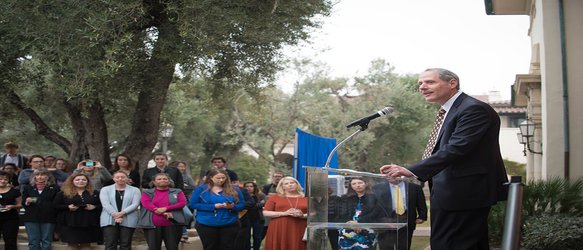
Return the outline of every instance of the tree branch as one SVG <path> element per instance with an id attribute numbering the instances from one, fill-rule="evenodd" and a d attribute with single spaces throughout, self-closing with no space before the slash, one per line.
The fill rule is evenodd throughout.
<path id="1" fill-rule="evenodd" d="M 71 151 L 71 142 L 64 137 L 60 135 L 49 127 L 39 115 L 31 108 L 26 105 L 16 93 L 11 89 L 6 90 L 2 91 L 9 101 L 15 108 L 23 113 L 28 117 L 35 127 L 37 132 L 42 136 L 56 144 L 64 150 L 68 155 Z"/>

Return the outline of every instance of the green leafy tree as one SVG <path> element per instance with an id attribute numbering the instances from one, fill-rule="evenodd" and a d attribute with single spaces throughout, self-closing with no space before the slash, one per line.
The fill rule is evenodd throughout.
<path id="1" fill-rule="evenodd" d="M 240 183 L 242 184 L 247 181 L 252 181 L 258 183 L 259 185 L 267 183 L 269 176 L 269 165 L 267 165 L 265 161 L 257 159 L 249 155 L 242 153 L 238 153 L 233 159 L 229 161 L 229 168 L 235 171 L 238 175 Z"/>
<path id="2" fill-rule="evenodd" d="M 328 14 L 332 3 L 324 0 L 296 1 L 176 1 L 79 1 L 57 2 L 53 1 L 7 0 L 0 7 L 0 31 L 3 41 L 0 47 L 0 82 L 5 101 L 18 113 L 26 116 L 34 126 L 37 133 L 57 145 L 74 161 L 88 157 L 109 163 L 110 141 L 117 141 L 116 150 L 126 153 L 144 164 L 157 142 L 162 110 L 167 100 L 168 91 L 173 80 L 185 75 L 196 75 L 207 80 L 213 96 L 219 99 L 223 94 L 243 88 L 250 93 L 257 93 L 279 68 L 280 53 L 282 46 L 296 43 L 307 38 L 310 30 L 318 25 L 316 17 Z M 47 117 L 56 115 L 52 112 L 42 113 L 42 108 L 57 107 L 59 119 L 64 119 L 62 131 Z M 119 138 L 109 138 L 112 129 Z M 51 97 L 38 102 L 38 96 Z M 177 64 L 181 74 L 175 75 Z"/>
<path id="3" fill-rule="evenodd" d="M 418 160 L 424 148 L 434 113 L 433 106 L 427 104 L 418 93 L 417 84 L 417 76 L 400 76 L 394 73 L 394 67 L 383 59 L 372 60 L 368 75 L 355 78 L 355 88 L 361 95 L 354 101 L 354 105 L 364 106 L 369 114 L 373 110 L 377 110 L 384 106 L 391 106 L 396 111 L 387 118 L 376 120 L 372 124 L 368 132 L 372 139 L 355 138 L 355 141 L 366 142 L 360 147 L 353 147 L 353 142 L 346 146 L 350 153 L 349 157 L 358 169 L 374 172 L 378 171 L 378 167 L 383 164 L 392 163 L 406 164 Z"/>
<path id="4" fill-rule="evenodd" d="M 417 92 L 416 76 L 400 76 L 393 73 L 393 68 L 383 60 L 376 60 L 372 62 L 369 74 L 353 81 L 348 78 L 329 78 L 325 65 L 305 60 L 297 60 L 292 63 L 297 79 L 293 93 L 285 94 L 278 90 L 270 89 L 263 92 L 261 102 L 243 95 L 236 99 L 234 135 L 229 137 L 248 145 L 263 159 L 270 163 L 272 167 L 277 167 L 277 157 L 287 142 L 293 141 L 294 131 L 296 127 L 321 136 L 344 139 L 357 129 L 346 129 L 345 125 L 356 118 L 389 105 L 393 106 L 397 111 L 387 119 L 378 119 L 371 123 L 369 129 L 344 145 L 339 151 L 341 167 L 377 172 L 380 164 L 392 162 L 399 163 L 408 162 L 418 159 L 425 145 L 428 127 L 434 113 Z"/>

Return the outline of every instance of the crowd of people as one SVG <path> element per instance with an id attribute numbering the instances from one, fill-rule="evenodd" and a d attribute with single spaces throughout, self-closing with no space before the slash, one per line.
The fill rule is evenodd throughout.
<path id="1" fill-rule="evenodd" d="M 265 249 L 305 249 L 306 245 L 302 239 L 306 226 L 307 201 L 297 180 L 275 171 L 272 176 L 272 182 L 261 187 L 254 182 L 240 183 L 236 172 L 227 168 L 227 159 L 215 156 L 211 161 L 211 166 L 198 185 L 190 174 L 188 163 L 181 161 L 170 161 L 165 153 L 154 153 L 152 159 L 156 166 L 144 170 L 142 175 L 128 155 L 121 154 L 116 156 L 110 167 L 103 166 L 100 161 L 87 159 L 72 165 L 68 160 L 49 156 L 35 155 L 25 156 L 18 153 L 18 145 L 12 142 L 4 144 L 6 152 L 0 158 L 0 231 L 6 250 L 17 249 L 18 225 L 24 225 L 28 236 L 28 248 L 33 249 L 51 249 L 53 241 L 58 240 L 68 245 L 69 249 L 91 249 L 91 244 L 102 244 L 107 249 L 131 249 L 134 232 L 138 229 L 143 230 L 148 249 L 161 249 L 162 241 L 167 249 L 178 249 L 180 243 L 188 243 L 187 228 L 193 225 L 199 235 L 204 249 L 260 249 L 265 238 Z M 289 231 L 291 224 L 294 232 Z"/>
<path id="2" fill-rule="evenodd" d="M 28 157 L 19 156 L 9 149 L 16 144 L 8 143 L 0 172 L 0 232 L 5 242 L 5 249 L 16 249 L 18 226 L 23 224 L 28 235 L 28 245 L 30 249 L 51 249 L 52 242 L 56 239 L 66 243 L 70 249 L 91 249 L 91 244 L 103 244 L 106 249 L 131 249 L 133 236 L 136 229 L 142 229 L 149 249 L 161 249 L 162 241 L 168 250 L 178 249 L 181 242 L 188 243 L 187 227 L 194 226 L 205 250 L 251 249 L 259 250 L 263 241 L 265 250 L 297 250 L 306 249 L 306 232 L 308 212 L 308 200 L 297 180 L 278 171 L 271 174 L 271 183 L 261 186 L 251 181 L 240 183 L 237 173 L 227 167 L 227 160 L 221 156 L 212 158 L 210 167 L 198 185 L 189 173 L 187 163 L 183 161 L 169 162 L 166 153 L 154 153 L 152 159 L 156 166 L 144 170 L 142 176 L 129 156 L 121 154 L 116 156 L 111 167 L 107 168 L 96 160 L 84 160 L 77 163 L 73 170 L 67 160 L 35 155 Z M 399 232 L 398 242 L 410 242 L 415 223 L 426 221 L 427 214 L 422 191 L 409 186 L 409 197 L 396 196 L 395 186 L 388 182 L 372 185 L 362 178 L 352 178 L 348 184 L 348 193 L 340 197 L 330 195 L 329 220 L 343 223 L 359 223 L 380 221 L 390 213 L 393 218 L 402 218 L 408 215 L 399 213 L 394 199 L 383 199 L 392 196 L 407 202 L 404 206 L 419 213 L 409 213 L 410 224 L 407 232 Z M 330 242 L 333 249 L 375 249 L 378 244 L 382 248 L 408 249 L 406 244 L 396 245 L 396 235 L 365 229 L 342 228 L 328 231 Z M 27 161 L 20 170 L 20 161 Z M 405 194 L 404 183 L 400 187 Z M 53 163 L 47 165 L 47 158 Z M 19 215 L 22 207 L 25 213 Z"/>

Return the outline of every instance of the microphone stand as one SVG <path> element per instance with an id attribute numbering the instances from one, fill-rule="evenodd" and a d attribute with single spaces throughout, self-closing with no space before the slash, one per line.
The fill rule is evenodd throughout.
<path id="1" fill-rule="evenodd" d="M 335 146 L 331 152 L 328 157 L 325 165 L 323 168 L 324 170 L 329 169 L 329 167 L 331 159 L 336 151 L 340 148 L 340 146 L 351 139 L 359 133 L 367 129 L 369 121 L 367 121 L 367 122 L 359 124 L 360 128 L 354 132 L 350 135 Z"/>
<path id="2" fill-rule="evenodd" d="M 322 169 L 325 170 L 330 170 L 338 172 L 346 175 L 350 174 L 354 174 L 356 171 L 349 169 L 333 169 L 329 168 L 330 162 L 335 152 L 339 149 L 341 145 L 348 141 L 361 132 L 367 129 L 369 121 L 359 124 L 360 128 L 354 132 L 335 146 L 329 155 L 325 165 Z M 418 185 L 421 185 L 422 183 L 414 177 L 408 177 L 402 176 L 398 178 L 402 181 L 404 181 Z M 359 172 L 358 175 L 364 175 L 372 177 L 381 177 L 386 178 L 385 174 L 379 174 Z"/>

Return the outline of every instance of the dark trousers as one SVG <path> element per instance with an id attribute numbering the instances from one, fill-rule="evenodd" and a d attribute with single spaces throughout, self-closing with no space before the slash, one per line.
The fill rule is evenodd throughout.
<path id="1" fill-rule="evenodd" d="M 263 231 L 264 223 L 263 221 L 256 220 L 254 221 L 250 221 L 250 225 L 252 230 L 253 244 L 251 247 L 251 242 L 250 238 L 247 242 L 246 249 L 249 250 L 252 248 L 255 250 L 259 250 L 261 245 L 263 235 Z"/>
<path id="2" fill-rule="evenodd" d="M 242 225 L 238 231 L 235 242 L 234 249 L 239 250 L 245 250 L 246 246 L 249 242 L 251 237 L 251 228 L 248 222 L 247 225 L 243 226 Z"/>
<path id="3" fill-rule="evenodd" d="M 119 250 L 130 250 L 132 247 L 132 239 L 135 228 L 131 228 L 118 225 L 113 226 L 102 227 L 105 249 L 108 250 L 117 250 L 119 245 Z"/>
<path id="4" fill-rule="evenodd" d="M 203 250 L 229 250 L 234 249 L 234 244 L 240 227 L 239 222 L 234 223 L 230 225 L 219 227 L 214 227 L 203 225 L 197 222 L 195 228 L 199 235 L 203 245 Z"/>
<path id="5" fill-rule="evenodd" d="M 179 245 L 182 234 L 182 228 L 181 224 L 176 226 L 168 226 L 158 227 L 151 229 L 144 229 L 144 233 L 147 243 L 149 250 L 161 250 L 161 244 L 163 240 L 167 250 L 178 250 Z"/>
<path id="6" fill-rule="evenodd" d="M 339 248 L 339 233 L 338 229 L 331 229 L 333 230 L 328 230 L 328 237 L 331 247 L 332 250 L 338 250 Z"/>
<path id="7" fill-rule="evenodd" d="M 487 221 L 490 207 L 467 210 L 459 211 L 445 211 L 432 203 L 431 210 L 431 250 L 486 250 L 490 249 L 488 239 L 488 225 Z"/>
<path id="8" fill-rule="evenodd" d="M 263 228 L 262 235 L 262 240 L 264 240 L 266 236 L 268 230 L 268 226 L 264 226 Z"/>
<path id="9" fill-rule="evenodd" d="M 16 250 L 17 248 L 17 238 L 19 222 L 18 218 L 15 219 L 1 220 L 0 221 L 0 227 L 1 237 L 4 241 L 5 248 L 3 249 L 10 250 Z"/>
<path id="10" fill-rule="evenodd" d="M 378 234 L 378 239 L 379 249 L 390 249 L 405 250 L 409 249 L 408 235 L 408 231 L 407 227 L 403 227 L 397 230 L 386 232 L 382 232 Z"/>

